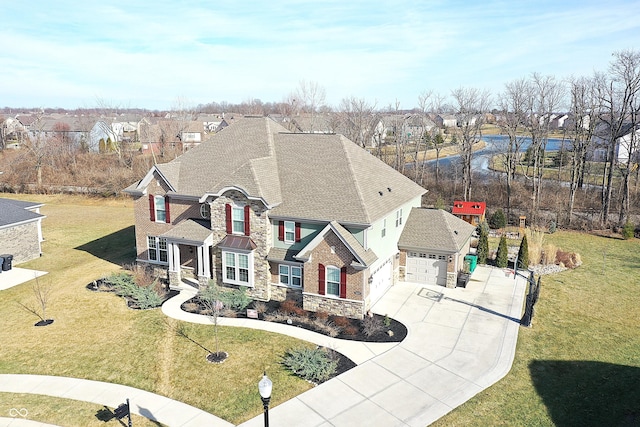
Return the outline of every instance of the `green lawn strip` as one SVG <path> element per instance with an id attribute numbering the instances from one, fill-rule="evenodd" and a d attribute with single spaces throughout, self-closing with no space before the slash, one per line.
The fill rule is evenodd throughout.
<path id="1" fill-rule="evenodd" d="M 16 419 L 26 419 L 56 425 L 71 427 L 97 427 L 122 426 L 121 422 L 114 418 L 109 419 L 103 418 L 102 413 L 107 414 L 115 409 L 92 403 L 42 395 L 32 394 L 0 393 L 0 416 L 10 417 L 13 408 L 27 416 L 25 418 L 17 414 Z M 163 426 L 165 425 L 132 413 L 132 425 L 139 427 Z M 122 421 L 127 423 L 126 416 Z"/>
<path id="2" fill-rule="evenodd" d="M 194 343 L 175 335 L 176 322 L 168 321 L 159 309 L 142 311 L 128 309 L 124 300 L 110 293 L 92 292 L 86 289 L 87 283 L 121 267 L 116 263 L 106 261 L 133 262 L 135 257 L 132 225 L 133 215 L 130 201 L 93 199 L 69 196 L 33 196 L 22 199 L 43 201 L 46 205 L 40 210 L 48 217 L 43 221 L 44 244 L 42 257 L 19 266 L 50 272 L 37 280 L 54 288 L 46 317 L 54 319 L 54 324 L 44 327 L 33 326 L 38 319 L 20 307 L 18 301 L 27 304 L 33 301 L 32 281 L 0 292 L 0 340 L 2 347 L 0 354 L 0 372 L 66 376 L 123 384 L 150 391 L 193 405 L 237 424 L 261 413 L 262 407 L 257 391 L 257 384 L 265 368 L 274 382 L 273 405 L 290 399 L 311 387 L 308 383 L 290 375 L 280 365 L 281 356 L 292 347 L 309 344 L 281 335 L 240 328 L 220 328 L 220 349 L 229 353 L 229 359 L 219 366 L 206 361 L 207 352 Z M 214 350 L 213 326 L 185 325 L 193 339 L 209 350 Z"/>
<path id="3" fill-rule="evenodd" d="M 638 425 L 640 421 L 640 390 L 637 386 L 640 382 L 640 319 L 637 314 L 640 303 L 640 278 L 637 272 L 640 261 L 639 240 L 626 241 L 571 232 L 558 232 L 544 237 L 546 242 L 552 243 L 563 250 L 579 252 L 584 264 L 577 269 L 543 277 L 540 296 L 531 328 L 521 328 L 513 367 L 506 377 L 435 423 L 434 426 L 489 425 L 516 425 L 539 426 L 566 425 Z"/>

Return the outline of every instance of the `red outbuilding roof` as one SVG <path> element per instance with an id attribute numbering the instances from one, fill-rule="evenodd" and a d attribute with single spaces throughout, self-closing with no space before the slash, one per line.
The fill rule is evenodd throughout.
<path id="1" fill-rule="evenodd" d="M 464 201 L 454 201 L 452 212 L 452 214 L 457 215 L 483 215 L 486 210 L 486 202 Z"/>

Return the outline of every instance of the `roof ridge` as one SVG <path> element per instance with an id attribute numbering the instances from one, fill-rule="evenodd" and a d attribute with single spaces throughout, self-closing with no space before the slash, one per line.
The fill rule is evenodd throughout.
<path id="1" fill-rule="evenodd" d="M 339 140 L 342 145 L 342 149 L 345 154 L 345 158 L 347 162 L 349 170 L 351 173 L 358 197 L 359 202 L 361 210 L 364 214 L 367 223 L 371 223 L 371 220 L 368 209 L 366 209 L 364 198 L 362 193 L 362 189 L 359 182 L 358 177 L 354 170 L 351 157 L 349 151 L 347 150 L 345 142 L 347 142 L 356 145 L 342 134 L 339 134 Z"/>
<path id="2" fill-rule="evenodd" d="M 445 215 L 449 213 L 441 209 L 438 209 L 443 220 L 446 225 L 447 231 L 448 231 L 447 236 L 453 243 L 454 247 L 458 248 L 458 245 L 456 240 L 453 236 L 454 231 L 455 231 L 457 235 L 457 231 L 456 231 L 452 229 L 450 221 L 449 222 L 450 217 L 457 218 L 451 215 Z"/>

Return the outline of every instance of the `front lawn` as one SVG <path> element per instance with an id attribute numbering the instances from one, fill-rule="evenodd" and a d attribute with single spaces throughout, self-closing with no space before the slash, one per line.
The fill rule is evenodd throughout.
<path id="1" fill-rule="evenodd" d="M 640 425 L 640 319 L 637 312 L 640 305 L 640 241 L 636 239 L 626 241 L 571 232 L 558 232 L 545 236 L 545 240 L 567 251 L 579 252 L 583 261 L 583 266 L 554 275 L 543 276 L 540 296 L 531 328 L 520 328 L 514 366 L 505 378 L 438 421 L 433 426 L 554 426 L 635 426 Z"/>
<path id="2" fill-rule="evenodd" d="M 129 199 L 99 199 L 74 196 L 46 195 L 3 195 L 1 196 L 44 202 L 41 213 L 47 216 L 43 223 L 43 257 L 19 266 L 50 272 L 37 280 L 54 288 L 47 314 L 55 323 L 44 327 L 33 326 L 38 319 L 21 308 L 17 302 L 29 303 L 33 300 L 32 281 L 0 292 L 0 343 L 0 373 L 19 373 L 67 376 L 123 384 L 151 391 L 198 407 L 236 424 L 260 414 L 262 406 L 257 390 L 257 384 L 265 369 L 274 383 L 273 402 L 276 406 L 310 388 L 308 383 L 289 374 L 279 363 L 287 350 L 307 344 L 286 336 L 241 328 L 220 328 L 220 349 L 229 353 L 229 358 L 222 364 L 213 364 L 206 361 L 207 351 L 190 341 L 176 335 L 177 321 L 166 319 L 159 309 L 141 311 L 129 309 L 121 298 L 109 293 L 96 293 L 85 289 L 88 283 L 134 261 L 133 207 Z M 185 329 L 191 338 L 205 348 L 213 348 L 212 326 L 186 324 Z M 56 422 L 46 416 L 47 399 L 34 397 L 29 400 L 29 413 L 44 415 L 39 421 Z M 89 425 L 80 417 L 64 425 Z"/>

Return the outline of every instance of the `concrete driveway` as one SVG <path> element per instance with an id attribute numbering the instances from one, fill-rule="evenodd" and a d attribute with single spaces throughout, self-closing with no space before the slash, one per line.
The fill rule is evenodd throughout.
<path id="1" fill-rule="evenodd" d="M 402 283 L 392 287 L 374 307 L 374 312 L 392 317 L 404 323 L 408 329 L 408 336 L 403 342 L 347 372 L 270 410 L 270 420 L 273 425 L 293 426 L 410 426 L 425 427 L 501 379 L 509 372 L 513 361 L 527 280 L 505 275 L 505 270 L 478 266 L 466 288 L 449 289 L 438 286 L 430 286 Z M 262 415 L 240 425 L 244 427 L 262 426 L 263 422 Z M 278 384 L 274 384 L 274 395 Z"/>

